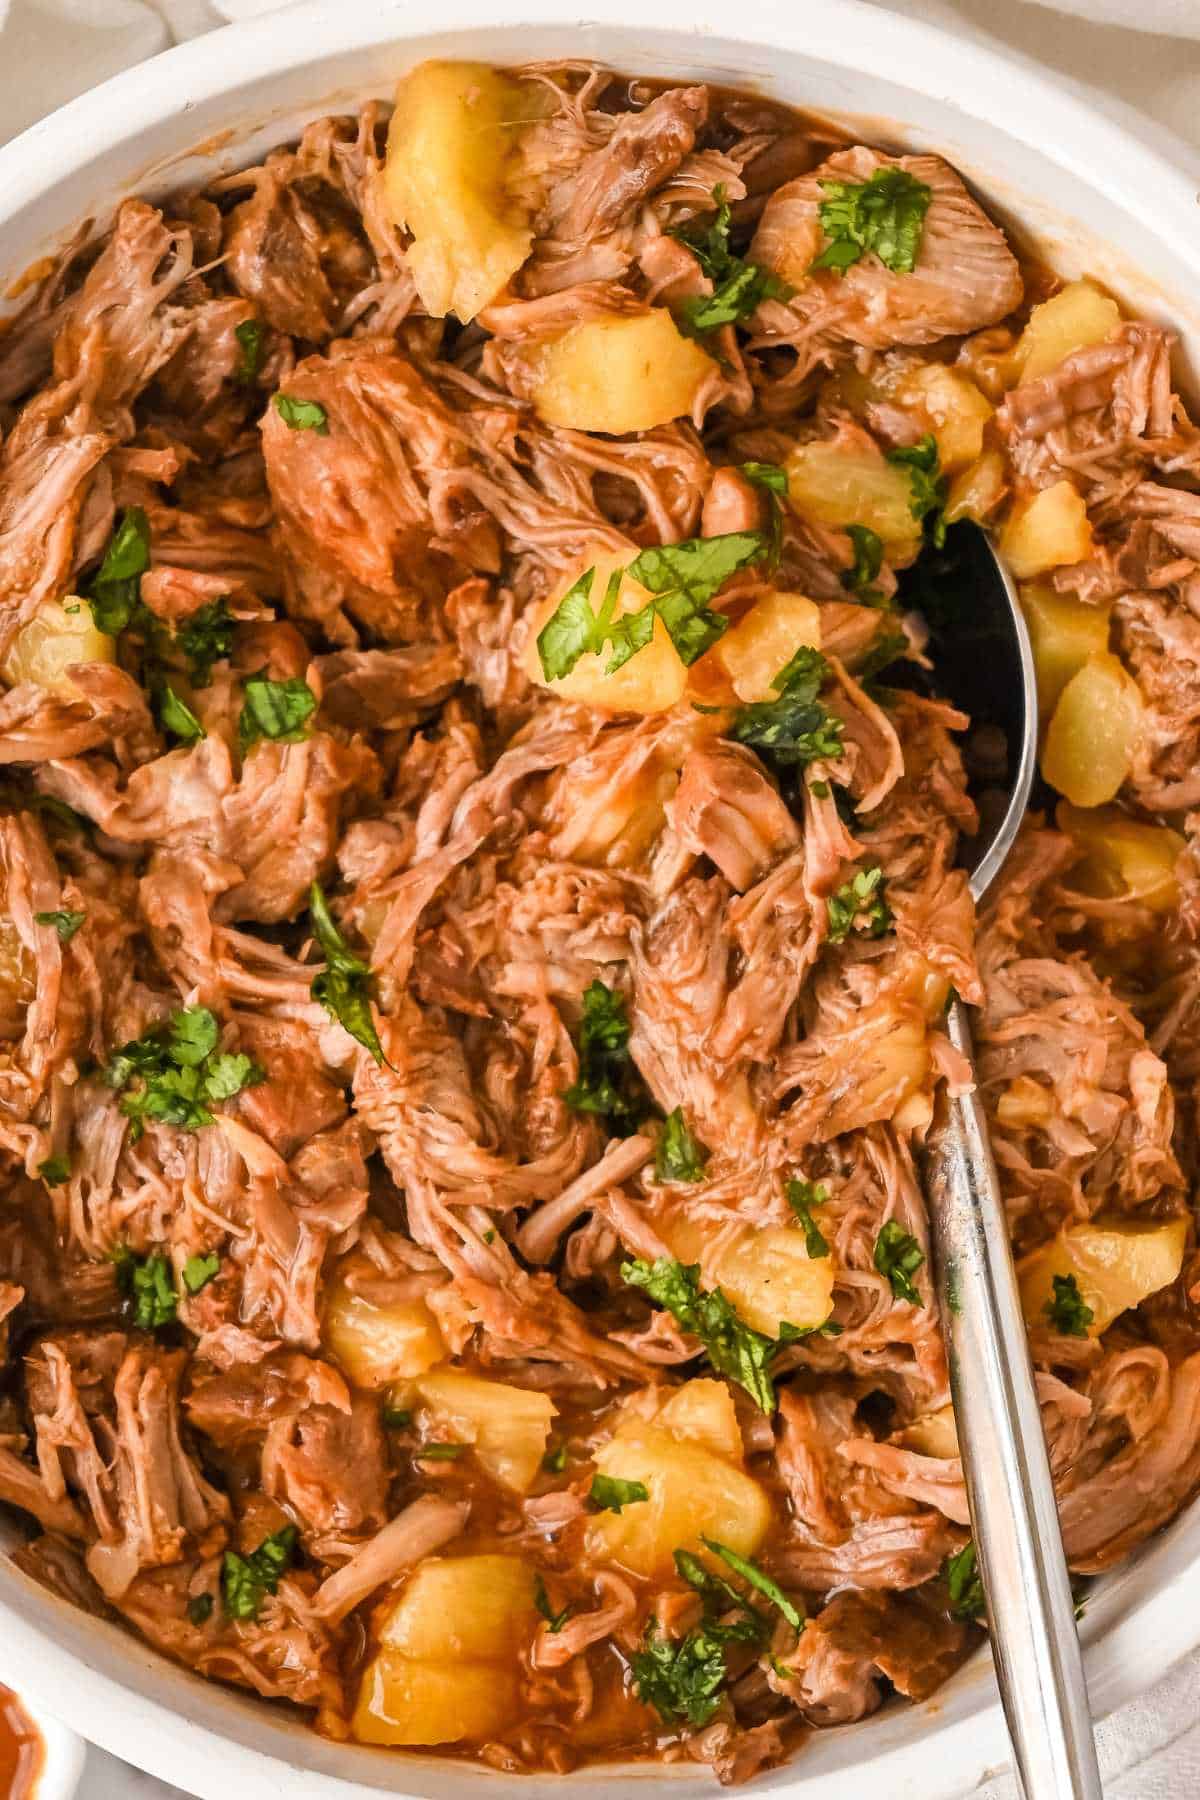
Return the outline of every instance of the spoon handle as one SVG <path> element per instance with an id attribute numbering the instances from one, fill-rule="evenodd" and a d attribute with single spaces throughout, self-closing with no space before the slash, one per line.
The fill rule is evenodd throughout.
<path id="1" fill-rule="evenodd" d="M 996 1168 L 982 1103 L 974 1092 L 947 1104 L 947 1121 L 931 1142 L 928 1169 L 932 1239 L 958 1433 L 999 1688 L 1024 1800 L 1103 1800 L 1072 1597 Z M 956 998 L 948 1014 L 948 1033 L 955 1047 L 971 1060 L 973 1051 L 966 1009 Z"/>

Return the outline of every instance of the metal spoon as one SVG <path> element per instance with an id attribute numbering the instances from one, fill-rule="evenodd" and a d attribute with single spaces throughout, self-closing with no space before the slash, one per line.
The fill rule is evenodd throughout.
<path id="1" fill-rule="evenodd" d="M 983 1105 L 974 1091 L 962 1099 L 943 1101 L 925 1164 L 934 1261 L 963 1467 L 999 1688 L 1024 1800 L 1103 1800 L 1073 1603 L 999 1183 Z M 953 542 L 959 602 L 944 609 L 933 647 L 937 690 L 1004 733 L 1008 748 L 1007 802 L 996 806 L 992 822 L 966 848 L 972 894 L 980 902 L 1010 850 L 1028 803 L 1036 765 L 1037 699 L 1031 647 L 1015 588 L 982 531 L 957 526 Z M 947 1035 L 969 1060 L 973 1053 L 967 1008 L 955 997 L 948 1012 Z"/>

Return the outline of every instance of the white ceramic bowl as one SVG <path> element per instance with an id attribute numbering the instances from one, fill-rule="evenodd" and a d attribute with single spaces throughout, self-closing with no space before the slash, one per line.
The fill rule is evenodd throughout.
<path id="1" fill-rule="evenodd" d="M 251 162 L 316 116 L 389 91 L 401 70 L 427 56 L 466 56 L 498 62 L 589 56 L 637 73 L 742 84 L 858 126 L 870 140 L 945 152 L 999 214 L 1063 273 L 1096 273 L 1141 313 L 1176 324 L 1194 366 L 1200 365 L 1200 162 L 1154 129 L 1119 124 L 1024 63 L 854 0 L 658 0 L 653 10 L 632 0 L 590 0 L 583 20 L 564 15 L 563 0 L 374 0 L 370 6 L 319 3 L 215 33 L 137 67 L 70 105 L 0 151 L 0 277 L 7 283 L 87 214 L 103 217 L 123 192 L 155 193 Z M 322 1741 L 281 1710 L 188 1675 L 118 1628 L 90 1619 L 0 1564 L 0 1672 L 104 1747 L 209 1800 L 350 1800 L 381 1791 L 436 1800 L 526 1794 L 532 1785 L 443 1759 L 408 1757 Z M 762 1778 L 756 1791 L 824 1800 L 950 1800 L 1007 1761 L 1006 1740 L 987 1654 L 974 1659 L 925 1706 L 888 1708 L 862 1725 L 817 1733 L 793 1763 Z M 1083 1625 L 1093 1709 L 1100 1717 L 1153 1682 L 1176 1658 L 1200 1643 L 1200 1607 L 1184 1598 L 1200 1592 L 1200 1509 L 1181 1518 L 1099 1588 Z M 623 1789 L 669 1780 L 674 1798 L 713 1793 L 706 1773 L 688 1768 L 622 1770 Z M 593 1769 L 553 1783 L 577 1800 L 611 1800 L 615 1771 Z M 14 1536 L 13 1522 L 0 1520 L 0 1545 Z"/>

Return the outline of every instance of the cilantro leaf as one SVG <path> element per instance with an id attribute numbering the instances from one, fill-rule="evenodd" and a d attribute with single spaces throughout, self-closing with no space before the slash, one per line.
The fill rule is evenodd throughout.
<path id="1" fill-rule="evenodd" d="M 169 684 L 165 684 L 158 693 L 158 710 L 160 720 L 164 728 L 172 733 L 185 743 L 197 742 L 207 736 L 203 724 L 175 692 Z"/>
<path id="2" fill-rule="evenodd" d="M 878 865 L 859 871 L 827 898 L 828 924 L 828 938 L 831 943 L 842 943 L 853 928 L 872 938 L 881 937 L 892 927 L 892 915 L 884 898 L 884 875 Z"/>
<path id="3" fill-rule="evenodd" d="M 132 1322 L 141 1330 L 152 1331 L 175 1321 L 177 1309 L 177 1296 L 170 1262 L 165 1255 L 155 1252 L 143 1258 L 136 1255 L 127 1247 L 122 1247 L 114 1255 L 118 1288 L 124 1296 Z"/>
<path id="4" fill-rule="evenodd" d="M 547 1624 L 549 1632 L 553 1634 L 560 1632 L 572 1614 L 573 1608 L 569 1603 L 559 1612 L 555 1612 L 549 1599 L 543 1578 L 540 1573 L 535 1576 L 534 1598 L 537 1610 Z"/>
<path id="5" fill-rule="evenodd" d="M 60 910 L 35 913 L 34 918 L 37 924 L 54 928 L 61 942 L 65 944 L 69 943 L 85 921 L 86 914 L 81 911 Z"/>
<path id="6" fill-rule="evenodd" d="M 708 1568 L 693 1552 L 677 1548 L 673 1558 L 678 1575 L 701 1595 L 704 1603 L 705 1618 L 712 1632 L 723 1640 L 760 1641 L 769 1634 L 769 1621 L 747 1602 L 732 1584 Z M 731 1607 L 737 1609 L 742 1617 L 715 1625 L 714 1615 L 728 1612 Z"/>
<path id="7" fill-rule="evenodd" d="M 978 1618 L 985 1610 L 985 1593 L 977 1567 L 976 1549 L 973 1540 L 969 1540 L 961 1549 L 947 1558 L 943 1571 L 949 1590 L 950 1610 L 953 1616 L 966 1620 Z"/>
<path id="8" fill-rule="evenodd" d="M 932 433 L 925 433 L 915 445 L 895 449 L 887 453 L 888 462 L 908 469 L 910 478 L 910 511 L 913 518 L 922 523 L 926 541 L 939 549 L 944 548 L 947 528 L 944 512 L 948 491 L 948 481 L 940 472 L 940 462 L 936 439 Z"/>
<path id="9" fill-rule="evenodd" d="M 247 678 L 244 684 L 244 702 L 238 722 L 239 742 L 243 752 L 261 738 L 290 743 L 300 742 L 309 735 L 307 723 L 317 706 L 316 696 L 303 679 L 298 677 L 275 682 L 261 672 Z"/>
<path id="10" fill-rule="evenodd" d="M 889 1219 L 882 1227 L 877 1237 L 873 1254 L 874 1267 L 888 1279 L 895 1297 L 918 1306 L 925 1304 L 911 1278 L 926 1260 L 916 1238 L 905 1230 L 897 1220 Z"/>
<path id="11" fill-rule="evenodd" d="M 856 672 L 859 683 L 864 686 L 872 681 L 900 658 L 906 655 L 910 648 L 909 640 L 905 632 L 884 631 L 878 633 L 858 667 Z"/>
<path id="12" fill-rule="evenodd" d="M 655 1161 L 655 1176 L 658 1181 L 697 1181 L 703 1178 L 707 1153 L 688 1127 L 681 1108 L 677 1107 L 667 1116 L 656 1148 Z"/>
<path id="13" fill-rule="evenodd" d="M 175 1012 L 166 1026 L 159 1026 L 116 1050 L 102 1071 L 103 1078 L 112 1089 L 123 1090 L 119 1108 L 133 1123 L 133 1140 L 140 1136 L 146 1117 L 193 1131 L 213 1122 L 207 1103 L 223 1100 L 264 1079 L 264 1071 L 245 1054 L 215 1054 L 220 1028 L 210 1009 L 198 1006 Z"/>
<path id="14" fill-rule="evenodd" d="M 843 273 L 870 251 L 893 273 L 913 273 L 920 248 L 926 213 L 933 197 L 931 188 L 895 165 L 878 167 L 864 184 L 822 179 L 820 185 L 826 196 L 818 206 L 820 225 L 830 242 L 811 264 L 813 270 L 830 269 Z"/>
<path id="15" fill-rule="evenodd" d="M 411 1423 L 413 1415 L 411 1409 L 395 1407 L 386 1403 L 382 1406 L 381 1415 L 382 1423 L 386 1428 L 394 1430 L 402 1430 L 407 1428 Z"/>
<path id="16" fill-rule="evenodd" d="M 795 769 L 817 760 L 832 760 L 842 757 L 843 722 L 828 711 L 817 697 L 830 669 L 819 651 L 802 645 L 771 683 L 779 698 L 753 702 L 739 710 L 733 722 L 731 736 L 755 750 L 776 770 Z"/>
<path id="17" fill-rule="evenodd" d="M 542 1459 L 541 1466 L 544 1471 L 554 1474 L 560 1474 L 565 1472 L 568 1459 L 568 1447 L 564 1441 L 553 1449 L 546 1452 Z"/>
<path id="18" fill-rule="evenodd" d="M 205 604 L 177 626 L 175 642 L 188 660 L 190 679 L 193 687 L 202 688 L 210 684 L 213 664 L 229 657 L 232 649 L 235 622 L 229 611 L 228 600 L 221 598 Z"/>
<path id="19" fill-rule="evenodd" d="M 1052 1294 L 1042 1310 L 1056 1331 L 1061 1334 L 1081 1338 L 1087 1338 L 1087 1326 L 1093 1322 L 1095 1314 L 1082 1298 L 1076 1277 L 1053 1275 L 1052 1280 Z"/>
<path id="20" fill-rule="evenodd" d="M 207 1591 L 189 1598 L 187 1602 L 186 1611 L 190 1623 L 198 1627 L 206 1623 L 213 1613 L 215 1603 L 213 1595 Z"/>
<path id="21" fill-rule="evenodd" d="M 639 1699 L 653 1707 L 668 1726 L 682 1720 L 697 1728 L 707 1724 L 717 1710 L 727 1674 L 723 1640 L 709 1625 L 696 1626 L 679 1642 L 654 1636 L 654 1621 L 650 1621 L 641 1650 L 630 1655 L 630 1668 Z"/>
<path id="22" fill-rule="evenodd" d="M 273 406 L 287 427 L 292 430 L 312 430 L 319 436 L 328 435 L 329 429 L 326 411 L 319 403 L 278 392 L 273 397 Z"/>
<path id="23" fill-rule="evenodd" d="M 620 1515 L 624 1506 L 649 1500 L 649 1491 L 643 1483 L 635 1480 L 631 1481 L 598 1473 L 593 1478 L 588 1497 L 597 1508 L 611 1511 Z"/>
<path id="24" fill-rule="evenodd" d="M 90 582 L 86 595 L 97 630 L 116 637 L 128 625 L 140 599 L 140 581 L 150 564 L 150 536 L 147 515 L 143 508 L 135 506 L 124 510 L 107 548 L 99 570 Z"/>
<path id="25" fill-rule="evenodd" d="M 205 1254 L 195 1254 L 188 1257 L 183 1266 L 182 1273 L 183 1282 L 189 1293 L 194 1294 L 198 1293 L 219 1274 L 221 1258 L 216 1251 Z"/>
<path id="26" fill-rule="evenodd" d="M 704 1535 L 702 1541 L 708 1550 L 722 1559 L 729 1567 L 752 1587 L 767 1598 L 795 1630 L 800 1631 L 805 1625 L 805 1615 L 783 1592 L 775 1581 L 753 1563 L 734 1550 Z"/>
<path id="27" fill-rule="evenodd" d="M 829 1256 L 829 1245 L 813 1218 L 812 1208 L 826 1203 L 829 1198 L 828 1190 L 824 1185 L 803 1180 L 789 1180 L 786 1184 L 785 1194 L 789 1205 L 804 1229 L 807 1255 L 813 1259 Z"/>
<path id="28" fill-rule="evenodd" d="M 226 1551 L 222 1557 L 221 1586 L 225 1609 L 232 1618 L 245 1621 L 256 1618 L 265 1597 L 276 1593 L 282 1575 L 293 1563 L 298 1539 L 298 1528 L 290 1523 L 265 1538 L 254 1552 L 245 1557 L 236 1552 Z"/>
<path id="29" fill-rule="evenodd" d="M 679 306 L 679 321 L 684 333 L 691 336 L 702 336 L 725 325 L 736 324 L 751 316 L 764 298 L 787 300 L 794 291 L 768 270 L 743 259 L 730 249 L 731 209 L 719 184 L 712 193 L 716 208 L 714 219 L 705 227 L 690 223 L 670 233 L 694 253 L 704 274 L 714 283 L 712 295 L 690 297 Z"/>
<path id="30" fill-rule="evenodd" d="M 38 1176 L 49 1186 L 58 1186 L 64 1184 L 70 1177 L 71 1169 L 68 1157 L 64 1155 L 54 1155 L 44 1160 L 38 1167 Z"/>
<path id="31" fill-rule="evenodd" d="M 623 1263 L 620 1272 L 625 1283 L 641 1288 L 655 1301 L 668 1309 L 684 1331 L 700 1339 L 714 1369 L 741 1385 L 766 1415 L 775 1410 L 775 1393 L 768 1366 L 776 1345 L 744 1323 L 720 1289 L 702 1290 L 699 1265 L 684 1265 L 672 1258 L 661 1257 L 652 1265 L 641 1259 Z"/>
<path id="32" fill-rule="evenodd" d="M 740 464 L 740 471 L 751 484 L 762 488 L 766 493 L 769 518 L 769 547 L 766 560 L 769 567 L 774 568 L 778 565 L 783 550 L 784 518 L 781 501 L 787 498 L 789 490 L 787 473 L 780 465 L 769 463 L 752 461 Z"/>
<path id="33" fill-rule="evenodd" d="M 249 319 L 238 324 L 234 329 L 234 336 L 239 346 L 240 353 L 239 364 L 233 379 L 240 385 L 250 387 L 256 380 L 261 364 L 264 327 L 259 320 Z"/>
<path id="34" fill-rule="evenodd" d="M 205 1007 L 197 1006 L 176 1012 L 171 1016 L 168 1041 L 171 1060 L 181 1066 L 199 1066 L 215 1049 L 219 1036 L 219 1027 L 215 1015 Z"/>
<path id="35" fill-rule="evenodd" d="M 649 1097 L 629 1053 L 630 1026 L 623 994 L 594 979 L 582 996 L 582 1013 L 578 1036 L 579 1079 L 564 1091 L 564 1100 L 574 1111 L 601 1116 L 612 1135 L 629 1136 L 651 1108 Z"/>
<path id="36" fill-rule="evenodd" d="M 764 533 L 754 531 L 721 534 L 713 537 L 690 539 L 671 545 L 651 546 L 641 551 L 626 573 L 656 596 L 655 609 L 662 620 L 682 661 L 689 667 L 725 633 L 729 620 L 708 605 L 725 582 L 735 573 L 764 557 L 770 546 Z"/>
<path id="37" fill-rule="evenodd" d="M 370 967 L 350 951 L 329 910 L 327 901 L 319 882 L 313 881 L 310 891 L 310 911 L 313 930 L 326 959 L 326 969 L 314 977 L 310 990 L 312 996 L 353 1038 L 367 1049 L 377 1063 L 382 1065 L 385 1060 L 371 1010 L 373 979 Z"/>
<path id="38" fill-rule="evenodd" d="M 465 1455 L 469 1446 L 463 1442 L 431 1441 L 419 1447 L 414 1453 L 415 1460 L 432 1461 L 455 1461 Z"/>
<path id="39" fill-rule="evenodd" d="M 854 561 L 851 569 L 842 571 L 840 579 L 843 587 L 856 594 L 862 603 L 872 605 L 884 605 L 883 595 L 872 585 L 880 575 L 885 547 L 881 538 L 873 529 L 857 524 L 851 524 L 845 527 L 846 534 L 850 539 L 854 555 Z"/>

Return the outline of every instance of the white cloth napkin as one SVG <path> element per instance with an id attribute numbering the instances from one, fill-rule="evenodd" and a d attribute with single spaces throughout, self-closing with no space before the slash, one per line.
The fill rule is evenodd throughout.
<path id="1" fill-rule="evenodd" d="M 935 20 L 971 35 L 998 40 L 1116 101 L 1131 105 L 1200 146 L 1200 0 L 949 0 L 874 0 L 896 10 Z M 85 89 L 174 42 L 280 7 L 281 0 L 0 0 L 0 142 Z M 1150 1691 L 1099 1726 L 1097 1735 L 1108 1800 L 1189 1800 L 1200 1795 L 1200 1652 L 1186 1659 Z M 79 1800 L 184 1800 L 176 1791 L 93 1749 Z M 980 1788 L 973 1800 L 1017 1800 L 1013 1778 L 1001 1776 Z M 1195 1602 L 1181 1593 L 1180 1605 Z"/>

